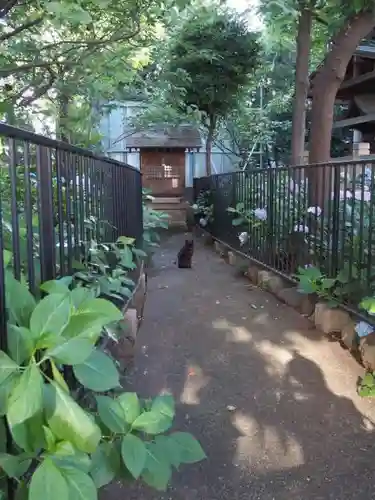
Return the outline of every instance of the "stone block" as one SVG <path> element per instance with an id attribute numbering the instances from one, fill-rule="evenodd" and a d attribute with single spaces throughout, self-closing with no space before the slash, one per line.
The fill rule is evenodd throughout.
<path id="1" fill-rule="evenodd" d="M 265 270 L 262 270 L 258 272 L 258 285 L 263 288 L 266 289 L 268 289 L 269 281 L 274 277 L 273 273 L 270 272 Z"/>
<path id="2" fill-rule="evenodd" d="M 215 241 L 214 244 L 214 248 L 217 253 L 221 255 L 223 252 L 223 245 L 217 241 Z"/>
<path id="3" fill-rule="evenodd" d="M 344 311 L 337 308 L 329 308 L 326 303 L 322 302 L 318 302 L 315 307 L 315 324 L 318 329 L 322 330 L 325 334 L 337 333 L 341 333 L 347 324 L 351 321 L 348 313 Z"/>
<path id="4" fill-rule="evenodd" d="M 274 275 L 269 278 L 269 279 L 267 283 L 267 288 L 269 291 L 277 296 L 277 295 L 280 290 L 285 289 L 285 283 L 283 279 L 279 276 L 278 275 Z"/>
<path id="5" fill-rule="evenodd" d="M 212 235 L 208 233 L 204 233 L 203 236 L 203 241 L 204 245 L 208 246 L 212 246 L 214 243 L 214 241 Z"/>
<path id="6" fill-rule="evenodd" d="M 301 304 L 299 308 L 299 311 L 302 315 L 310 317 L 314 312 L 317 301 L 317 297 L 313 295 L 302 295 L 303 299 Z"/>
<path id="7" fill-rule="evenodd" d="M 375 371 L 375 333 L 372 333 L 365 337 L 360 340 L 360 352 L 363 364 L 367 371 Z"/>
<path id="8" fill-rule="evenodd" d="M 296 288 L 292 287 L 288 287 L 290 288 L 284 288 L 280 290 L 277 294 L 277 297 L 288 305 L 296 309 L 300 310 L 302 304 L 304 299 L 304 296 L 298 292 Z"/>
<path id="9" fill-rule="evenodd" d="M 234 252 L 230 251 L 229 250 L 227 255 L 228 257 L 228 262 L 231 266 L 235 266 L 237 264 L 237 260 L 236 255 Z"/>
<path id="10" fill-rule="evenodd" d="M 258 284 L 258 277 L 259 269 L 258 267 L 254 265 L 250 265 L 247 270 L 246 274 L 248 278 L 252 283 L 257 284 Z"/>
<path id="11" fill-rule="evenodd" d="M 355 329 L 356 324 L 352 321 L 351 321 L 342 329 L 341 339 L 343 343 L 348 349 L 352 350 L 356 349 L 357 345 L 357 335 Z"/>

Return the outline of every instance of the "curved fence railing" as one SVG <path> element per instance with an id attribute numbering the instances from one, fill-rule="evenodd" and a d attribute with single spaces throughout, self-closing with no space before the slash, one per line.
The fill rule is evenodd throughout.
<path id="1" fill-rule="evenodd" d="M 334 299 L 355 309 L 364 297 L 374 297 L 375 290 L 375 162 L 368 160 L 359 161 L 333 162 L 327 164 L 257 169 L 217 175 L 206 178 L 195 179 L 194 184 L 195 199 L 198 204 L 197 211 L 202 213 L 203 223 L 213 236 L 246 254 L 251 258 L 289 278 L 304 273 L 303 269 L 314 268 L 310 277 L 306 270 L 306 293 L 309 284 L 312 293 L 314 287 L 327 286 L 327 296 L 331 294 Z M 209 208 L 207 218 L 201 209 L 206 204 Z"/>

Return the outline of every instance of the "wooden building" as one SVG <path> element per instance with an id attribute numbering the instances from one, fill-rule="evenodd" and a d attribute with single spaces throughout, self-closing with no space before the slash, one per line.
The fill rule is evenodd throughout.
<path id="1" fill-rule="evenodd" d="M 180 197 L 184 196 L 185 192 L 186 153 L 195 151 L 199 151 L 202 141 L 198 130 L 191 126 L 187 126 L 171 127 L 167 126 L 160 126 L 144 131 L 135 133 L 128 137 L 126 144 L 126 152 L 131 154 L 137 152 L 140 159 L 140 169 L 142 173 L 143 186 L 151 190 L 154 197 Z"/>
<path id="2" fill-rule="evenodd" d="M 348 66 L 344 80 L 340 87 L 336 98 L 338 103 L 346 104 L 347 110 L 345 114 L 335 121 L 333 128 L 336 129 L 348 128 L 356 131 L 353 138 L 354 150 L 357 144 L 370 144 L 370 150 L 364 146 L 359 146 L 358 156 L 362 156 L 362 153 L 366 153 L 375 154 L 375 43 L 368 41 L 359 46 L 352 58 Z"/>

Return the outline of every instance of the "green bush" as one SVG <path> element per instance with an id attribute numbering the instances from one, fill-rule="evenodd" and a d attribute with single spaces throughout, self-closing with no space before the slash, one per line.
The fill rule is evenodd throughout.
<path id="1" fill-rule="evenodd" d="M 97 499 L 97 490 L 115 479 L 140 479 L 158 490 L 166 489 L 174 470 L 184 463 L 193 463 L 204 459 L 205 455 L 200 445 L 190 434 L 182 432 L 170 432 L 175 412 L 173 396 L 161 395 L 152 400 L 143 400 L 134 393 L 121 393 L 115 397 L 104 394 L 120 387 L 119 375 L 114 361 L 96 346 L 103 329 L 121 320 L 122 312 L 108 300 L 96 297 L 92 289 L 81 286 L 71 289 L 72 277 L 43 283 L 42 289 L 49 294 L 38 301 L 31 295 L 26 286 L 14 279 L 11 273 L 6 273 L 6 301 L 8 317 L 8 352 L 0 351 L 0 413 L 4 416 L 12 440 L 11 451 L 1 450 L 0 463 L 3 482 L 6 477 L 13 478 L 17 485 L 17 495 L 34 500 L 55 498 L 61 500 L 76 498 Z M 85 408 L 77 399 L 64 374 L 64 367 L 70 367 L 77 381 L 87 390 L 94 392 L 96 404 L 93 409 Z"/>

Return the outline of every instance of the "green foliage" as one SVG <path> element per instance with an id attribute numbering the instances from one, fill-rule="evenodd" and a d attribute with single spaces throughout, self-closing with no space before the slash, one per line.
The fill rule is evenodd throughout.
<path id="1" fill-rule="evenodd" d="M 169 225 L 169 215 L 162 211 L 153 210 L 150 205 L 150 201 L 152 200 L 151 191 L 147 189 L 143 188 L 142 191 L 143 217 L 143 242 L 146 250 L 149 254 L 154 248 L 159 246 L 160 238 L 159 231 L 163 229 L 168 229 Z"/>
<path id="2" fill-rule="evenodd" d="M 245 207 L 245 202 L 238 202 L 235 207 L 228 207 L 227 210 L 229 213 L 233 214 L 235 218 L 232 221 L 232 225 L 236 227 L 245 225 L 248 226 L 249 230 L 257 228 L 263 226 L 263 221 L 256 217 L 254 210 L 250 210 Z"/>
<path id="3" fill-rule="evenodd" d="M 368 372 L 361 380 L 358 386 L 358 392 L 359 396 L 364 397 L 374 397 L 375 395 L 375 378 L 374 373 L 372 373 Z"/>
<path id="4" fill-rule="evenodd" d="M 122 393 L 114 397 L 97 394 L 95 410 L 91 411 L 79 403 L 64 377 L 64 366 L 73 366 L 75 376 L 87 390 L 102 393 L 119 387 L 119 377 L 113 361 L 98 349 L 97 342 L 103 327 L 122 318 L 122 313 L 111 302 L 93 297 L 90 289 L 81 288 L 69 289 L 68 280 L 45 283 L 42 288 L 50 293 L 38 302 L 33 301 L 25 285 L 16 285 L 16 279 L 9 277 L 7 303 L 9 315 L 9 335 L 14 336 L 8 354 L 0 350 L 0 410 L 5 417 L 13 440 L 12 454 L 0 453 L 0 466 L 6 476 L 16 478 L 19 492 L 24 491 L 31 500 L 54 497 L 64 500 L 74 498 L 97 499 L 97 490 L 115 479 L 124 477 L 124 471 L 131 477 L 141 480 L 161 491 L 167 488 L 173 470 L 184 464 L 194 463 L 204 459 L 205 455 L 199 443 L 189 434 L 182 432 L 170 432 L 175 413 L 173 396 L 161 395 L 150 402 L 141 399 L 134 393 Z"/>
<path id="5" fill-rule="evenodd" d="M 258 64 L 259 46 L 255 35 L 249 32 L 245 23 L 233 14 L 216 8 L 202 7 L 192 12 L 191 16 L 185 21 L 175 36 L 170 49 L 170 60 L 168 69 L 174 80 L 175 85 L 184 89 L 183 100 L 186 106 L 193 106 L 205 114 L 210 125 L 221 117 L 225 117 L 234 104 L 241 90 Z"/>
<path id="6" fill-rule="evenodd" d="M 205 227 L 213 222 L 213 211 L 214 207 L 212 198 L 212 194 L 210 190 L 202 190 L 198 195 L 195 203 L 192 207 L 194 211 L 194 214 L 200 218 L 200 223 L 205 226 Z"/>
<path id="7" fill-rule="evenodd" d="M 348 287 L 350 290 L 350 278 L 347 269 L 341 270 L 335 278 L 329 278 L 316 267 L 312 266 L 306 266 L 305 268 L 299 267 L 298 271 L 294 277 L 298 280 L 298 291 L 303 294 L 315 294 L 320 298 L 327 301 L 327 304 L 331 307 L 336 307 L 345 301 L 345 297 L 348 293 Z"/>

